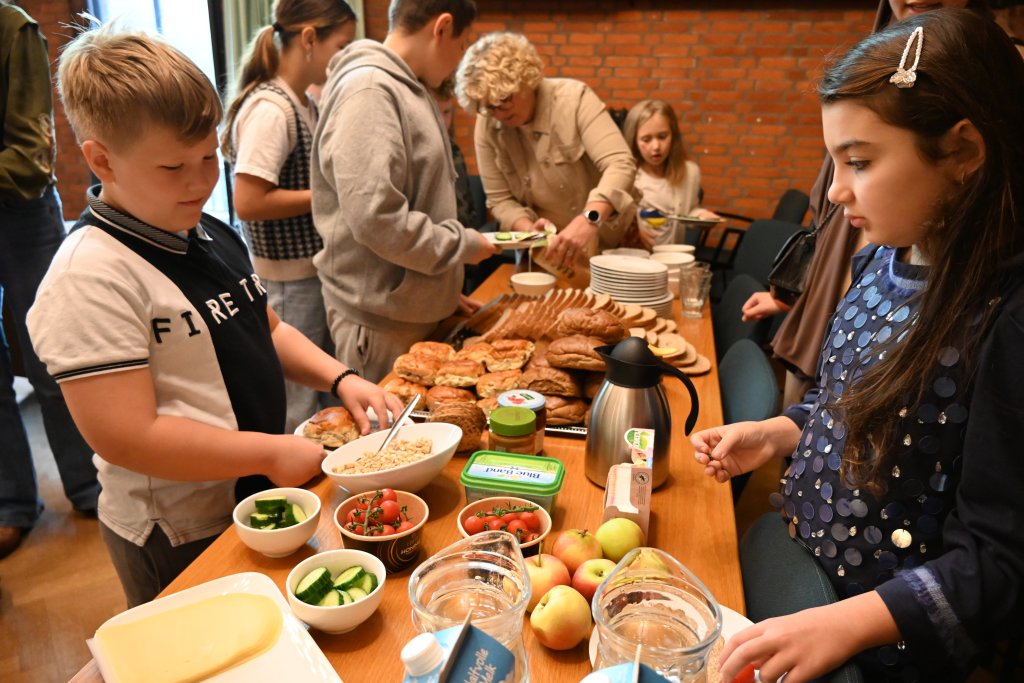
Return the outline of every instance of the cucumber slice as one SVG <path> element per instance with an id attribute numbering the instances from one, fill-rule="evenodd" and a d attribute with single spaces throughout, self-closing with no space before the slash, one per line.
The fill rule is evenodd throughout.
<path id="1" fill-rule="evenodd" d="M 372 593 L 379 583 L 374 573 L 371 572 L 367 572 L 360 578 L 359 583 L 354 584 L 367 594 Z"/>
<path id="2" fill-rule="evenodd" d="M 350 604 L 354 602 L 354 600 L 348 591 L 342 590 L 334 591 L 338 593 L 341 599 L 341 604 L 344 605 Z"/>
<path id="3" fill-rule="evenodd" d="M 291 516 L 293 517 L 296 523 L 302 522 L 306 520 L 307 516 L 301 506 L 297 504 L 292 504 L 290 507 Z"/>
<path id="4" fill-rule="evenodd" d="M 317 606 L 331 607 L 343 604 L 342 596 L 335 590 L 329 590 L 321 600 L 317 604 Z"/>
<path id="5" fill-rule="evenodd" d="M 495 234 L 495 239 L 499 241 L 508 241 L 512 239 L 512 234 L 508 232 L 500 231 Z"/>
<path id="6" fill-rule="evenodd" d="M 333 582 L 335 588 L 347 589 L 352 586 L 359 585 L 359 582 L 364 575 L 365 571 L 362 566 L 356 565 L 343 570 Z"/>
<path id="7" fill-rule="evenodd" d="M 296 504 L 290 504 L 281 511 L 281 527 L 292 526 L 303 521 L 307 518 L 304 512 L 300 506 Z"/>
<path id="8" fill-rule="evenodd" d="M 257 512 L 264 513 L 276 513 L 284 509 L 288 506 L 288 500 L 283 496 L 274 496 L 270 497 L 259 498 L 255 500 L 255 507 Z"/>
<path id="9" fill-rule="evenodd" d="M 250 524 L 253 528 L 262 529 L 275 522 L 275 517 L 268 514 L 260 513 L 252 513 L 249 520 Z"/>
<path id="10" fill-rule="evenodd" d="M 367 597 L 368 594 L 359 587 L 352 587 L 346 590 L 351 597 L 354 601 L 358 601 Z"/>
<path id="11" fill-rule="evenodd" d="M 298 583 L 295 590 L 295 596 L 300 600 L 309 604 L 316 605 L 327 593 L 333 589 L 329 570 L 325 567 L 317 567 L 305 575 Z"/>

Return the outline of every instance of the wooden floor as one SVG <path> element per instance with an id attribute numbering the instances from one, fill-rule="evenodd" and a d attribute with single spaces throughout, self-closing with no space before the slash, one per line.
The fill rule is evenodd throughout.
<path id="1" fill-rule="evenodd" d="M 42 518 L 18 550 L 0 562 L 0 681 L 7 683 L 56 683 L 66 681 L 91 658 L 85 641 L 105 620 L 125 609 L 125 599 L 99 534 L 97 522 L 75 514 L 64 497 L 54 463 L 42 431 L 38 407 L 30 397 L 22 405 L 31 439 L 40 489 L 46 508 Z M 737 525 L 740 536 L 757 517 L 769 510 L 766 498 L 778 485 L 777 465 L 770 465 L 754 473 L 737 506 Z M 982 670 L 971 679 L 972 683 L 994 683 L 998 678 Z"/>

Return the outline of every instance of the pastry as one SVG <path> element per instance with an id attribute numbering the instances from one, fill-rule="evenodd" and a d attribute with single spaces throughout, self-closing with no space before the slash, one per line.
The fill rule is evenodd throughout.
<path id="1" fill-rule="evenodd" d="M 555 426 L 577 424 L 583 422 L 587 410 L 588 404 L 581 399 L 558 396 L 546 396 L 546 405 L 547 424 Z"/>
<path id="2" fill-rule="evenodd" d="M 579 335 L 595 337 L 606 343 L 613 343 L 623 340 L 627 335 L 626 329 L 618 318 L 608 311 L 585 308 L 568 308 L 560 314 L 557 321 L 556 331 L 559 336 L 564 337 Z"/>
<path id="3" fill-rule="evenodd" d="M 423 385 L 430 386 L 434 384 L 436 375 L 442 363 L 438 358 L 429 355 L 408 353 L 399 356 L 394 362 L 393 369 L 396 375 L 403 379 Z"/>
<path id="4" fill-rule="evenodd" d="M 308 420 L 304 428 L 303 435 L 318 442 L 327 448 L 337 448 L 360 437 L 360 433 L 351 415 L 344 407 L 333 406 L 321 410 Z"/>
<path id="5" fill-rule="evenodd" d="M 476 386 L 478 396 L 485 398 L 496 396 L 502 392 L 518 388 L 522 373 L 520 370 L 508 370 L 498 372 L 483 374 L 478 380 Z"/>
<path id="6" fill-rule="evenodd" d="M 442 386 L 459 387 L 470 387 L 475 385 L 480 377 L 484 374 L 484 366 L 479 362 L 468 359 L 446 361 L 440 366 L 435 377 L 434 384 Z"/>
<path id="7" fill-rule="evenodd" d="M 484 411 L 474 402 L 453 402 L 440 405 L 433 410 L 428 418 L 428 422 L 443 422 L 453 424 L 461 428 L 462 432 L 462 437 L 455 451 L 477 450 L 480 446 L 482 433 L 487 427 L 487 421 Z"/>
<path id="8" fill-rule="evenodd" d="M 421 401 L 426 396 L 427 390 L 426 386 L 397 377 L 393 377 L 382 386 L 384 390 L 393 394 L 399 398 L 404 404 L 408 404 L 411 399 L 417 395 L 421 397 Z"/>
<path id="9" fill-rule="evenodd" d="M 409 349 L 409 353 L 417 353 L 432 356 L 442 361 L 451 360 L 455 355 L 455 351 L 453 347 L 447 343 L 428 341 L 421 341 L 413 344 Z"/>
<path id="10" fill-rule="evenodd" d="M 465 389 L 453 387 L 439 386 L 435 386 L 427 391 L 426 400 L 427 407 L 431 412 L 438 406 L 444 403 L 453 402 L 470 402 L 475 403 L 476 397 L 473 392 Z"/>
<path id="11" fill-rule="evenodd" d="M 527 389 L 546 395 L 556 395 L 574 397 L 582 396 L 582 389 L 578 381 L 570 372 L 558 368 L 536 366 L 525 371 L 520 381 L 520 388 Z"/>
<path id="12" fill-rule="evenodd" d="M 491 412 L 499 406 L 497 396 L 494 396 L 478 400 L 476 404 L 483 412 L 489 418 Z"/>
<path id="13" fill-rule="evenodd" d="M 492 349 L 485 361 L 488 371 L 493 372 L 522 368 L 527 362 L 535 347 L 533 342 L 523 339 L 499 339 L 491 342 Z"/>
<path id="14" fill-rule="evenodd" d="M 604 372 L 606 368 L 604 360 L 594 349 L 603 346 L 604 342 L 599 338 L 580 335 L 574 335 L 557 339 L 550 344 L 546 355 L 547 361 L 552 367 L 589 370 Z"/>
<path id="15" fill-rule="evenodd" d="M 486 342 L 477 342 L 470 345 L 464 345 L 455 355 L 455 359 L 461 360 L 466 359 L 484 363 L 492 351 L 491 345 Z"/>

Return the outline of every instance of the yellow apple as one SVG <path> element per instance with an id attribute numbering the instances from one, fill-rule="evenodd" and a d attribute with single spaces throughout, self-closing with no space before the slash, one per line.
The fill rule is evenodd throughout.
<path id="1" fill-rule="evenodd" d="M 556 650 L 566 650 L 575 647 L 588 636 L 591 628 L 591 611 L 589 602 L 577 591 L 569 586 L 557 585 L 544 594 L 532 612 L 530 618 L 530 624 L 539 642 L 546 647 Z"/>
<path id="2" fill-rule="evenodd" d="M 598 529 L 595 534 L 605 557 L 617 562 L 631 550 L 645 544 L 644 534 L 640 526 L 635 522 L 626 518 L 612 518 L 602 524 Z"/>
<path id="3" fill-rule="evenodd" d="M 563 562 L 553 555 L 549 554 L 539 554 L 535 556 L 525 559 L 525 563 L 531 590 L 531 598 L 526 608 L 531 613 L 543 595 L 556 585 L 570 585 L 570 574 Z"/>

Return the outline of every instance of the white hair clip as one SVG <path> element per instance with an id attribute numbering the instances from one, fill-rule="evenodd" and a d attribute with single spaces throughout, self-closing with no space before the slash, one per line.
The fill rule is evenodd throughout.
<path id="1" fill-rule="evenodd" d="M 920 60 L 923 43 L 923 27 L 918 26 L 911 34 L 908 39 L 896 72 L 890 77 L 889 81 L 900 88 L 910 88 L 914 86 L 917 76 L 916 71 Z M 910 50 L 916 39 L 917 41 L 916 51 L 913 64 L 909 68 L 905 68 Z"/>

